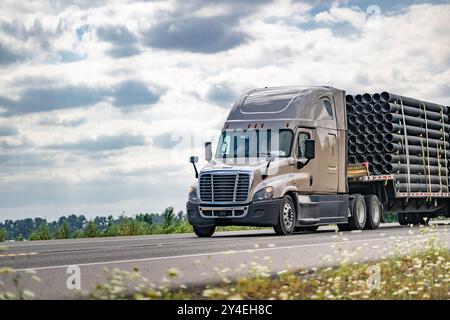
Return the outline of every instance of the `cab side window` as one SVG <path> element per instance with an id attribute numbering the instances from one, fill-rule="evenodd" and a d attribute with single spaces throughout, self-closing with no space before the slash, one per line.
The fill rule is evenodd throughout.
<path id="1" fill-rule="evenodd" d="M 299 132 L 297 143 L 297 158 L 305 158 L 305 142 L 308 138 L 309 140 L 309 134 L 302 132 L 300 134 Z"/>
<path id="2" fill-rule="evenodd" d="M 330 119 L 334 119 L 333 112 L 333 108 L 331 102 L 327 99 L 323 99 L 322 102 L 324 110 L 325 108 L 326 113 L 329 117 Z"/>

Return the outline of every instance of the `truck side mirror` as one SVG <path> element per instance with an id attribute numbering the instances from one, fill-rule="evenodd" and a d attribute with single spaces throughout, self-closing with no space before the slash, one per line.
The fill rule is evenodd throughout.
<path id="1" fill-rule="evenodd" d="M 206 142 L 205 145 L 205 159 L 207 162 L 211 161 L 212 157 L 212 143 L 210 142 Z"/>
<path id="2" fill-rule="evenodd" d="M 197 163 L 198 161 L 198 157 L 196 156 L 193 156 L 189 157 L 189 162 L 193 164 Z"/>
<path id="3" fill-rule="evenodd" d="M 189 158 L 189 162 L 192 163 L 195 173 L 195 177 L 198 178 L 198 171 L 196 165 L 195 165 L 198 161 L 198 157 L 196 156 L 190 156 Z"/>
<path id="4" fill-rule="evenodd" d="M 262 175 L 262 179 L 263 179 L 267 178 L 268 174 L 268 170 L 271 162 L 275 160 L 275 156 L 270 154 L 269 153 L 266 157 L 267 164 L 266 167 L 265 171 Z"/>
<path id="5" fill-rule="evenodd" d="M 309 160 L 316 158 L 315 157 L 315 140 L 311 139 L 307 139 L 306 141 L 305 139 L 305 158 Z"/>

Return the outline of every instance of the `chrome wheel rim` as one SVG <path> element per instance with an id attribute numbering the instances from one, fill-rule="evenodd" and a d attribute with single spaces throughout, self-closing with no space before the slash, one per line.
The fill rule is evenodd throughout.
<path id="1" fill-rule="evenodd" d="M 372 218 L 373 222 L 378 223 L 378 222 L 380 219 L 380 209 L 379 205 L 375 202 L 373 205 L 372 210 Z"/>
<path id="2" fill-rule="evenodd" d="M 362 202 L 360 202 L 357 204 L 356 213 L 356 218 L 359 224 L 362 225 L 364 222 L 365 211 L 364 206 Z"/>
<path id="3" fill-rule="evenodd" d="M 283 221 L 286 228 L 287 229 L 291 229 L 292 226 L 294 221 L 294 212 L 291 205 L 288 203 L 287 202 L 284 206 L 283 211 Z"/>

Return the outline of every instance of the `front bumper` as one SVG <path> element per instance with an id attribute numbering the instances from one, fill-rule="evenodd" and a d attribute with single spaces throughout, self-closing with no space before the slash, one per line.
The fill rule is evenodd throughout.
<path id="1" fill-rule="evenodd" d="M 199 204 L 190 202 L 187 202 L 187 214 L 189 223 L 193 225 L 208 226 L 229 226 L 233 225 L 244 226 L 248 226 L 267 227 L 274 226 L 278 223 L 280 206 L 282 199 L 272 199 L 274 200 L 262 201 L 249 204 L 245 215 L 241 217 L 202 217 L 199 211 Z M 226 207 L 230 210 L 230 205 Z"/>

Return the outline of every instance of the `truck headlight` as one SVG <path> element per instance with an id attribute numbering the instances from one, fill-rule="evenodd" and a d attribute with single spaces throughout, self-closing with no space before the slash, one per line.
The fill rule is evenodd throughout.
<path id="1" fill-rule="evenodd" d="M 194 186 L 191 186 L 189 190 L 189 196 L 188 198 L 190 202 L 196 203 L 200 202 L 200 200 L 197 193 L 197 188 L 194 184 Z"/>
<path id="2" fill-rule="evenodd" d="M 260 201 L 272 199 L 274 194 L 274 188 L 270 186 L 266 187 L 264 187 L 264 188 L 256 192 L 253 197 L 253 201 Z"/>

